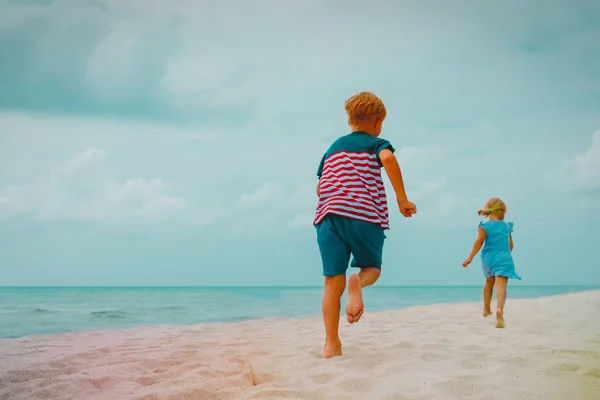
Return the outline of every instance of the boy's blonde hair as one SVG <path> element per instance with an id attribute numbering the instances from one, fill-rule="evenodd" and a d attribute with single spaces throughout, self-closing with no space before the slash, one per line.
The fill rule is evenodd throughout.
<path id="1" fill-rule="evenodd" d="M 499 198 L 490 198 L 486 203 L 484 209 L 478 210 L 478 214 L 483 216 L 496 215 L 500 215 L 506 212 L 507 207 L 504 201 Z"/>
<path id="2" fill-rule="evenodd" d="M 385 119 L 386 115 L 386 109 L 381 99 L 374 94 L 373 93 L 364 91 L 356 94 L 347 99 L 345 103 L 345 109 L 350 123 L 354 124 L 362 122 L 374 117 Z"/>

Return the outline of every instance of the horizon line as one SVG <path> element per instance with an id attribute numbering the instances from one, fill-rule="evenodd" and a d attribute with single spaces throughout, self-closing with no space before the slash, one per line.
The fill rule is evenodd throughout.
<path id="1" fill-rule="evenodd" d="M 21 288 L 21 289 L 50 288 L 88 288 L 92 289 L 97 288 L 120 288 L 124 289 L 135 288 L 191 288 L 206 289 L 229 288 L 311 288 L 322 288 L 322 285 L 230 285 L 0 285 L 0 289 Z M 466 288 L 481 287 L 481 285 L 377 285 L 372 288 Z M 593 285 L 585 284 L 534 284 L 530 285 L 518 285 L 518 287 L 589 287 L 600 288 L 600 284 Z"/>

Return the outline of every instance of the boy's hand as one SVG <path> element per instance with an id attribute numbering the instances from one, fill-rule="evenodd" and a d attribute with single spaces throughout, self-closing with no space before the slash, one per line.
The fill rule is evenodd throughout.
<path id="1" fill-rule="evenodd" d="M 472 262 L 472 259 L 468 259 L 470 258 L 466 259 L 462 264 L 464 268 L 465 266 L 465 268 L 469 266 L 468 265 Z"/>
<path id="2" fill-rule="evenodd" d="M 397 201 L 399 209 L 402 215 L 406 217 L 412 217 L 412 215 L 417 213 L 416 205 L 408 200 L 400 200 L 400 199 Z"/>

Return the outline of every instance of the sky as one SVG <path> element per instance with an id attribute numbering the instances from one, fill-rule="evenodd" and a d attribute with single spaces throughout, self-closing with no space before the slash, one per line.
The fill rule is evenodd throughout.
<path id="1" fill-rule="evenodd" d="M 515 263 L 524 285 L 600 285 L 600 215 L 600 2 L 543 0 L 490 2 L 313 0 L 300 2 L 227 0 L 213 1 L 70 0 L 0 1 L 0 285 L 187 286 L 231 285 L 286 286 L 321 285 L 323 279 L 314 226 L 316 171 L 321 157 L 333 140 L 349 132 L 343 102 L 356 91 L 371 90 L 383 99 L 389 112 L 382 134 L 397 150 L 409 198 L 417 204 L 419 214 L 408 220 L 391 207 L 391 230 L 387 234 L 380 285 L 479 285 L 483 279 L 478 260 L 465 270 L 461 265 L 474 243 L 480 218 L 475 212 L 491 197 L 502 197 L 508 204 L 507 220 L 514 222 Z M 389 202 L 394 205 L 394 192 L 386 179 Z"/>

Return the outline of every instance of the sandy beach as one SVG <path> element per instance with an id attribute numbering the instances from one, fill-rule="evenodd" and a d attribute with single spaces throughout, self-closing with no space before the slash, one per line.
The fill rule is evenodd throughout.
<path id="1" fill-rule="evenodd" d="M 538 299 L 509 299 L 506 310 L 507 329 L 494 329 L 494 319 L 480 316 L 481 303 L 430 305 L 391 311 L 367 312 L 359 323 L 352 326 L 342 322 L 341 336 L 344 343 L 344 356 L 328 360 L 322 360 L 323 332 L 320 318 L 258 320 L 229 324 L 212 324 L 183 327 L 154 327 L 117 331 L 89 332 L 0 340 L 0 399 L 145 399 L 378 399 L 389 400 L 500 399 L 505 400 L 546 399 L 585 400 L 600 399 L 600 290 Z"/>

